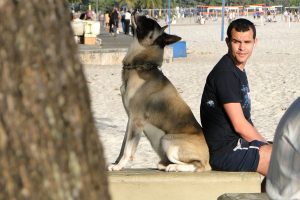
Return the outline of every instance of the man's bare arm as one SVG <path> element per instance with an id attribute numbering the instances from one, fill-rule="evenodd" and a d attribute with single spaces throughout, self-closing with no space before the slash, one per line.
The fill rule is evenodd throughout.
<path id="1" fill-rule="evenodd" d="M 236 132 L 240 134 L 242 138 L 249 142 L 254 140 L 258 140 L 263 142 L 267 142 L 265 138 L 260 134 L 257 131 L 246 119 L 244 116 L 240 103 L 226 103 L 225 105 L 224 103 L 224 108 Z"/>

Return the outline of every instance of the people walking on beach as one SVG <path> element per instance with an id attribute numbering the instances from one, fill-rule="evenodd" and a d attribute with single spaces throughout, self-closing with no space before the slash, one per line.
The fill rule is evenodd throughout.
<path id="1" fill-rule="evenodd" d="M 109 25 L 110 19 L 109 13 L 107 10 L 104 16 L 105 25 L 105 29 L 108 33 L 110 25 L 110 23 Z"/>
<path id="2" fill-rule="evenodd" d="M 257 42 L 256 35 L 256 29 L 253 23 L 246 19 L 241 18 L 231 22 L 227 30 L 227 36 L 226 41 L 228 48 L 228 53 L 223 56 L 208 75 L 202 96 L 200 109 L 201 119 L 205 137 L 209 147 L 210 161 L 213 170 L 232 171 L 249 171 L 258 172 L 263 175 L 267 175 L 272 148 L 272 146 L 256 129 L 251 119 L 251 105 L 250 92 L 245 66 Z"/>
<path id="3" fill-rule="evenodd" d="M 117 8 L 114 8 L 110 16 L 110 20 L 109 23 L 110 27 L 110 31 L 109 31 L 112 35 L 116 36 L 118 28 L 119 20 L 119 14 Z"/>
<path id="4" fill-rule="evenodd" d="M 125 16 L 126 10 L 123 9 L 120 14 L 121 16 L 121 25 L 123 33 L 125 33 Z"/>
<path id="5" fill-rule="evenodd" d="M 299 22 L 299 15 L 297 11 L 294 11 L 294 20 L 295 22 Z"/>
<path id="6" fill-rule="evenodd" d="M 288 22 L 289 16 L 289 14 L 287 10 L 285 10 L 284 13 L 283 12 L 285 22 Z"/>
<path id="7" fill-rule="evenodd" d="M 300 98 L 297 98 L 287 110 L 281 119 L 276 130 L 274 138 L 273 150 L 270 163 L 269 171 L 267 175 L 267 183 L 266 187 L 269 198 L 273 200 L 282 199 L 300 199 L 300 177 L 299 179 L 300 171 Z"/>
<path id="8" fill-rule="evenodd" d="M 100 24 L 103 28 L 105 26 L 104 23 L 104 14 L 102 13 L 100 13 L 98 17 L 99 17 Z"/>
<path id="9" fill-rule="evenodd" d="M 130 29 L 130 24 L 131 18 L 131 14 L 129 10 L 127 10 L 125 14 L 125 34 L 127 34 L 128 36 Z"/>
<path id="10" fill-rule="evenodd" d="M 233 16 L 233 12 L 231 11 L 229 11 L 228 16 L 228 23 L 231 23 L 234 18 Z"/>
<path id="11" fill-rule="evenodd" d="M 267 10 L 267 22 L 272 22 L 271 10 L 270 12 L 270 10 Z"/>

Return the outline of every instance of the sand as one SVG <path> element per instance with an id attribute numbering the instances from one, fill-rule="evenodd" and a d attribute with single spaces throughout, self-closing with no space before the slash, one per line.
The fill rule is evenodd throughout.
<path id="1" fill-rule="evenodd" d="M 252 56 L 246 66 L 251 93 L 252 111 L 252 119 L 257 130 L 269 140 L 273 140 L 274 133 L 281 117 L 290 104 L 300 95 L 300 23 L 291 23 L 291 27 L 286 22 L 267 23 L 263 26 L 260 21 L 255 21 L 257 32 L 258 43 Z M 206 77 L 212 68 L 226 52 L 227 48 L 225 42 L 221 40 L 220 32 L 221 28 L 220 22 L 209 22 L 208 24 L 202 25 L 177 25 L 171 26 L 171 33 L 180 36 L 186 41 L 188 54 L 186 58 L 176 58 L 172 63 L 163 63 L 162 70 L 179 91 L 183 98 L 191 108 L 197 120 L 200 121 L 200 101 Z M 111 163 L 115 161 L 120 151 L 121 146 L 126 128 L 127 118 L 125 111 L 123 107 L 119 89 L 121 85 L 121 62 L 120 65 L 112 66 L 93 66 L 89 65 L 84 67 L 90 91 L 92 102 L 92 108 L 102 144 L 103 144 L 107 163 Z M 140 168 L 155 168 L 159 160 L 144 135 L 142 137 L 133 161 L 125 167 Z"/>

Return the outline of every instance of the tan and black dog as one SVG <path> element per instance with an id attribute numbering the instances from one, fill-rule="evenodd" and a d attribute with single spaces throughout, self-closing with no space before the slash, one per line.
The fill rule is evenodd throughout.
<path id="1" fill-rule="evenodd" d="M 179 41 L 181 38 L 177 36 L 168 34 L 164 32 L 166 27 L 161 27 L 154 19 L 144 16 L 132 15 L 132 21 L 134 32 L 134 39 L 123 61 L 122 82 L 121 91 L 123 103 L 128 116 L 128 121 L 127 128 L 119 156 L 115 163 L 108 167 L 109 171 L 120 170 L 125 167 L 126 163 L 133 158 L 142 133 L 144 133 L 149 140 L 153 148 L 161 159 L 157 169 L 168 171 L 205 171 L 210 170 L 208 148 L 200 125 L 195 118 L 189 107 L 183 100 L 171 82 L 164 75 L 160 69 L 163 61 L 163 54 L 165 46 Z"/>

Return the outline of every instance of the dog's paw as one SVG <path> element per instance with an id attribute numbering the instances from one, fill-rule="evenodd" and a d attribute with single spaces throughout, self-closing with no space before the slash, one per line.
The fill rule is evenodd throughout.
<path id="1" fill-rule="evenodd" d="M 112 164 L 108 166 L 108 171 L 120 171 L 123 167 L 117 164 Z"/>
<path id="2" fill-rule="evenodd" d="M 178 165 L 176 164 L 169 164 L 169 165 L 165 167 L 165 171 L 170 172 L 178 172 L 179 170 L 178 169 Z"/>
<path id="3" fill-rule="evenodd" d="M 190 164 L 170 164 L 166 167 L 165 171 L 170 172 L 194 172 L 196 171 L 196 167 L 194 165 Z"/>
<path id="4" fill-rule="evenodd" d="M 161 163 L 158 163 L 157 166 L 158 170 L 165 171 L 167 166 Z"/>

